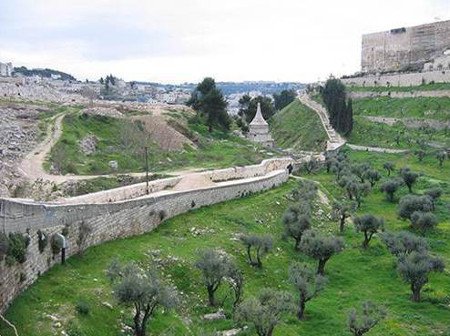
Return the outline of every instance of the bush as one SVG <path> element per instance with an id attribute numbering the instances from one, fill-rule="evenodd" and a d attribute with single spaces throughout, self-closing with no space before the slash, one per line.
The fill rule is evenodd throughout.
<path id="1" fill-rule="evenodd" d="M 398 207 L 398 213 L 401 218 L 406 219 L 411 219 L 412 214 L 417 211 L 428 212 L 432 210 L 433 206 L 431 198 L 427 196 L 406 195 L 400 199 Z"/>
<path id="2" fill-rule="evenodd" d="M 26 256 L 27 248 L 29 244 L 29 238 L 20 233 L 9 233 L 8 239 L 9 243 L 7 254 L 16 261 L 20 263 L 24 263 L 26 260 Z"/>
<path id="3" fill-rule="evenodd" d="M 411 223 L 412 227 L 422 232 L 424 232 L 433 228 L 437 225 L 438 221 L 435 215 L 430 212 L 426 212 L 416 211 L 411 215 Z"/>
<path id="4" fill-rule="evenodd" d="M 77 302 L 75 307 L 77 312 L 81 315 L 88 315 L 90 311 L 90 305 L 85 301 L 80 300 L 80 301 Z"/>

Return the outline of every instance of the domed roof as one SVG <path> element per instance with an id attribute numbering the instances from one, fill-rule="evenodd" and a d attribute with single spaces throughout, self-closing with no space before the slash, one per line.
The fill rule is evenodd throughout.
<path id="1" fill-rule="evenodd" d="M 260 104 L 258 101 L 257 110 L 255 116 L 252 121 L 251 121 L 249 125 L 268 125 L 263 116 L 262 116 Z"/>

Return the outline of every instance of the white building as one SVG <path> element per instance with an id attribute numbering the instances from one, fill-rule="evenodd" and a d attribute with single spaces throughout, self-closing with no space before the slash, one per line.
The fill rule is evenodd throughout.
<path id="1" fill-rule="evenodd" d="M 260 102 L 257 106 L 257 111 L 253 119 L 249 125 L 249 131 L 247 135 L 247 138 L 252 141 L 257 142 L 267 147 L 274 147 L 274 142 L 270 134 L 269 129 L 268 123 L 267 123 L 262 115 L 261 111 Z"/>
<path id="2" fill-rule="evenodd" d="M 7 63 L 1 63 L 0 61 L 0 76 L 3 77 L 11 77 L 12 75 L 13 67 L 11 62 Z"/>

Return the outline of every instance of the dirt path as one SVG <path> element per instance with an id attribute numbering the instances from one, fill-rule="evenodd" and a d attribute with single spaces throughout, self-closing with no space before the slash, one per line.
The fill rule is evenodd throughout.
<path id="1" fill-rule="evenodd" d="M 71 180 L 80 180 L 91 179 L 101 177 L 107 177 L 116 176 L 111 174 L 103 175 L 58 175 L 50 174 L 44 170 L 43 165 L 53 146 L 55 145 L 62 134 L 62 122 L 66 114 L 61 114 L 54 117 L 51 124 L 48 126 L 47 135 L 43 141 L 36 146 L 36 148 L 26 155 L 18 167 L 19 172 L 26 178 L 34 181 L 40 179 L 50 181 L 59 184 Z M 170 175 L 181 176 L 197 172 L 202 169 L 189 169 L 185 170 L 168 172 Z M 139 177 L 145 176 L 145 172 L 139 173 L 129 173 L 130 176 Z M 150 173 L 151 176 L 154 173 Z"/>
<path id="2" fill-rule="evenodd" d="M 365 151 L 371 152 L 388 153 L 394 154 L 401 153 L 406 153 L 410 150 L 402 149 L 391 149 L 387 148 L 373 147 L 363 146 L 351 144 L 347 144 L 347 146 L 354 150 Z"/>
<path id="3" fill-rule="evenodd" d="M 334 150 L 344 145 L 346 141 L 344 138 L 339 135 L 331 125 L 329 119 L 328 114 L 325 108 L 320 104 L 311 99 L 307 94 L 303 94 L 299 96 L 300 102 L 313 110 L 317 113 L 328 136 L 327 146 L 327 150 Z"/>

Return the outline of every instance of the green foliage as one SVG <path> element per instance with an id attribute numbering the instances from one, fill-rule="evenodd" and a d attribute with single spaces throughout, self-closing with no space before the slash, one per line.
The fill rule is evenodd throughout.
<path id="1" fill-rule="evenodd" d="M 390 252 L 399 259 L 401 259 L 413 252 L 424 253 L 428 252 L 429 247 L 427 242 L 425 238 L 417 236 L 412 233 L 405 231 L 401 231 L 396 233 L 392 232 L 387 232 L 382 234 L 381 237 L 386 246 Z"/>
<path id="2" fill-rule="evenodd" d="M 202 273 L 203 282 L 206 287 L 208 294 L 208 301 L 210 306 L 216 306 L 215 294 L 221 284 L 226 276 L 230 275 L 230 270 L 235 270 L 228 256 L 219 253 L 218 251 L 210 249 L 206 249 L 199 252 L 198 260 L 196 261 L 195 265 Z"/>
<path id="3" fill-rule="evenodd" d="M 7 256 L 13 261 L 20 263 L 24 263 L 26 260 L 26 256 L 27 248 L 30 242 L 29 237 L 25 236 L 21 233 L 9 233 L 8 237 L 7 250 Z"/>
<path id="4" fill-rule="evenodd" d="M 259 96 L 251 98 L 249 95 L 243 95 L 239 100 L 239 104 L 240 108 L 238 112 L 239 116 L 243 117 L 248 124 L 252 121 L 256 114 L 258 102 L 259 104 L 260 102 L 261 112 L 265 120 L 269 120 L 275 113 L 275 108 L 271 98 L 264 96 Z"/>
<path id="5" fill-rule="evenodd" d="M 236 313 L 236 320 L 240 322 L 249 323 L 254 325 L 256 332 L 259 336 L 271 336 L 275 327 L 280 321 L 283 313 L 291 311 L 293 306 L 292 303 L 292 298 L 289 293 L 265 288 L 260 291 L 257 297 L 253 297 L 245 300 L 238 307 Z"/>
<path id="6" fill-rule="evenodd" d="M 355 217 L 353 221 L 354 221 L 355 227 L 357 232 L 362 232 L 364 235 L 364 240 L 362 244 L 362 248 L 367 248 L 374 234 L 375 234 L 384 229 L 384 220 L 371 214 L 363 214 L 365 215 Z"/>
<path id="7" fill-rule="evenodd" d="M 75 308 L 77 312 L 81 315 L 88 315 L 90 311 L 90 306 L 88 302 L 81 300 L 77 302 Z"/>
<path id="8" fill-rule="evenodd" d="M 424 212 L 428 212 L 432 210 L 433 206 L 431 198 L 428 196 L 406 195 L 400 199 L 398 207 L 398 213 L 401 218 L 406 219 L 412 220 L 412 214 L 417 211 Z"/>
<path id="9" fill-rule="evenodd" d="M 429 280 L 429 273 L 434 272 L 443 272 L 444 268 L 444 261 L 440 258 L 431 256 L 426 253 L 412 252 L 405 257 L 399 260 L 397 268 L 404 281 L 410 284 L 412 292 L 412 301 L 419 302 L 421 299 L 421 291 L 423 287 Z"/>
<path id="10" fill-rule="evenodd" d="M 117 300 L 120 304 L 134 308 L 134 314 L 133 318 L 134 326 L 134 331 L 136 336 L 145 336 L 148 322 L 159 308 L 168 309 L 174 308 L 179 303 L 178 295 L 175 289 L 171 286 L 164 284 L 161 280 L 159 276 L 153 268 L 145 270 L 134 263 L 123 265 L 113 263 L 111 268 L 107 271 L 114 285 L 114 294 Z"/>
<path id="11" fill-rule="evenodd" d="M 301 242 L 301 251 L 310 257 L 314 259 L 318 260 L 317 274 L 324 275 L 325 271 L 325 265 L 328 260 L 334 255 L 341 252 L 344 248 L 344 243 L 343 239 L 339 237 L 327 236 L 321 234 L 316 231 L 312 230 L 307 230 L 303 235 Z"/>
<path id="12" fill-rule="evenodd" d="M 354 308 L 351 309 L 348 315 L 348 327 L 351 333 L 355 336 L 361 336 L 365 334 L 371 330 L 374 327 L 387 315 L 384 309 L 377 306 L 370 301 L 366 301 L 362 303 L 362 308 L 360 312 L 359 312 Z"/>
<path id="13" fill-rule="evenodd" d="M 28 69 L 24 66 L 20 66 L 22 67 L 15 67 L 13 73 L 16 74 L 20 74 L 27 77 L 36 76 L 38 76 L 46 78 L 51 78 L 53 74 L 54 75 L 60 76 L 60 79 L 66 81 L 76 81 L 76 78 L 75 78 L 71 75 L 63 72 L 51 69 L 46 68 L 44 69 Z"/>
<path id="14" fill-rule="evenodd" d="M 212 132 L 215 127 L 221 128 L 223 130 L 229 130 L 231 121 L 226 111 L 227 103 L 221 91 L 216 86 L 214 79 L 210 78 L 205 78 L 202 82 L 198 84 L 196 88 L 192 93 L 191 97 L 187 104 L 190 106 L 204 117 L 208 126 L 209 132 Z"/>
<path id="15" fill-rule="evenodd" d="M 321 91 L 321 95 L 324 103 L 328 111 L 330 119 L 330 122 L 334 129 L 343 135 L 347 135 L 351 133 L 353 126 L 353 113 L 352 100 L 346 98 L 346 94 L 345 85 L 338 79 L 331 77 L 325 84 L 324 88 Z"/>
<path id="16" fill-rule="evenodd" d="M 280 111 L 275 114 L 270 121 L 270 127 L 271 133 L 277 145 L 283 148 L 291 148 L 295 150 L 305 150 L 322 151 L 326 148 L 327 135 L 318 116 L 314 111 L 303 105 L 297 99 Z"/>
<path id="17" fill-rule="evenodd" d="M 284 90 L 279 93 L 280 94 L 275 93 L 273 96 L 274 100 L 274 105 L 275 109 L 279 111 L 294 101 L 297 95 L 295 91 L 296 90 Z"/>
<path id="18" fill-rule="evenodd" d="M 303 319 L 305 310 L 305 304 L 309 301 L 319 293 L 324 287 L 326 282 L 326 278 L 321 275 L 316 274 L 315 270 L 304 264 L 296 263 L 292 263 L 289 268 L 289 279 L 298 293 L 299 293 L 297 316 L 298 319 Z"/>
<path id="19" fill-rule="evenodd" d="M 266 254 L 272 249 L 273 245 L 273 241 L 271 236 L 267 235 L 262 236 L 252 235 L 242 235 L 241 240 L 246 249 L 247 253 L 248 261 L 252 266 L 256 266 L 260 269 L 262 266 L 262 257 Z M 254 251 L 252 254 L 252 250 Z"/>

